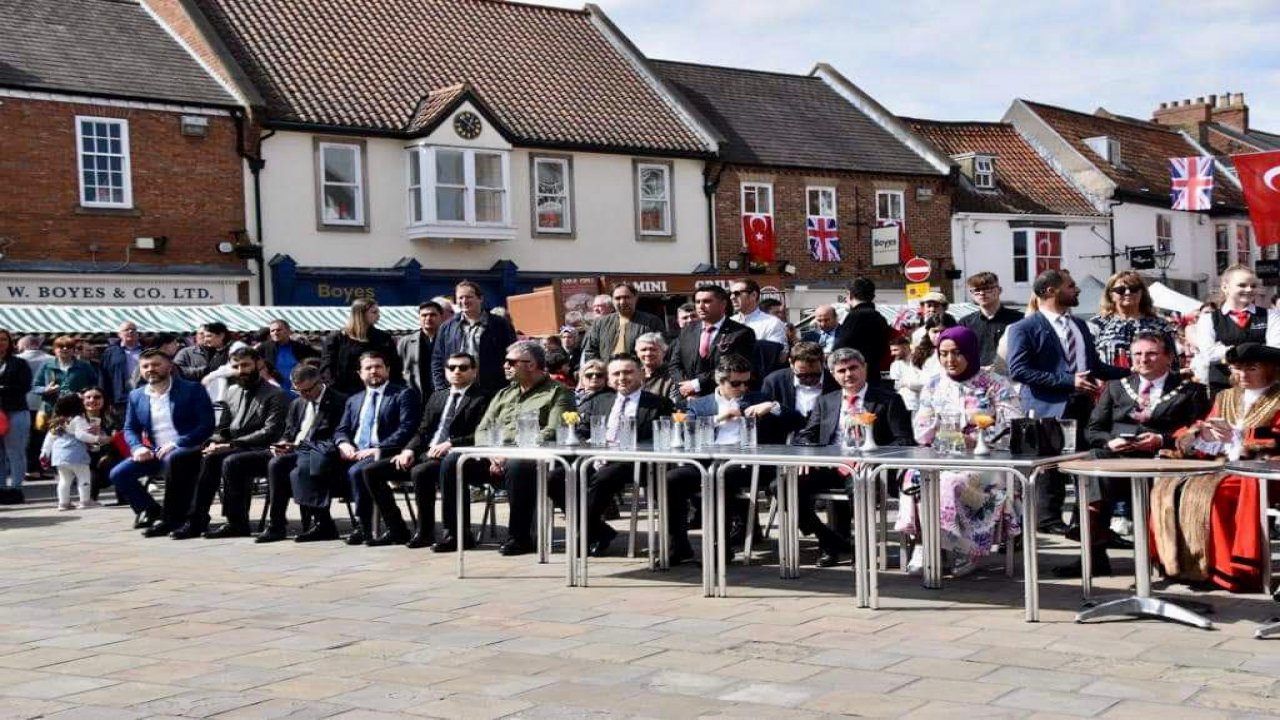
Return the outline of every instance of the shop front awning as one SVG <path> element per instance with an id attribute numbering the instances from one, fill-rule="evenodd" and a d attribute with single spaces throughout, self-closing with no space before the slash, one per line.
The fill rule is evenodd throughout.
<path id="1" fill-rule="evenodd" d="M 232 331 L 243 332 L 264 328 L 272 319 L 284 319 L 297 332 L 316 333 L 332 331 L 342 327 L 350 314 L 348 307 L 214 305 L 208 306 L 127 306 L 117 307 L 62 305 L 0 305 L 0 327 L 16 334 L 87 333 L 114 333 L 124 321 L 133 321 L 142 333 L 191 333 L 201 323 L 221 321 Z M 419 328 L 417 306 L 380 306 L 381 316 L 378 327 L 389 332 L 407 332 Z"/>

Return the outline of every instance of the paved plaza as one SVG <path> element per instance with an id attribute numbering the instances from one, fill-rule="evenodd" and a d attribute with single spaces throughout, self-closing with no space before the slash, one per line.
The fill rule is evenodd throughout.
<path id="1" fill-rule="evenodd" d="M 502 558 L 490 547 L 468 555 L 469 579 L 456 580 L 454 557 L 400 548 L 349 548 L 339 543 L 254 545 L 250 540 L 146 540 L 127 528 L 132 516 L 125 507 L 58 513 L 49 502 L 0 510 L 0 718 L 115 719 L 209 716 L 227 720 L 282 718 L 826 718 L 830 717 L 1204 719 L 1280 716 L 1280 641 L 1251 640 L 1256 622 L 1280 612 L 1273 602 L 1214 594 L 1216 630 L 1204 631 L 1147 620 L 1073 624 L 1078 582 L 1045 582 L 1043 623 L 1023 623 L 1020 582 L 1006 579 L 998 557 L 982 572 L 930 592 L 897 572 L 882 577 L 882 611 L 855 609 L 848 565 L 824 571 L 805 566 L 800 581 L 779 581 L 776 566 L 730 567 L 728 599 L 702 599 L 697 565 L 653 574 L 641 559 L 593 559 L 591 588 L 566 588 L 562 555 L 541 566 L 532 557 Z M 1070 547 L 1046 538 L 1045 565 L 1067 557 Z M 1100 582 L 1104 590 L 1122 590 L 1129 580 L 1111 577 Z"/>

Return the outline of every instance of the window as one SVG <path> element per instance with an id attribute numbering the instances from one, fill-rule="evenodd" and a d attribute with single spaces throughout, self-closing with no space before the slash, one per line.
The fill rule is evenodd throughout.
<path id="1" fill-rule="evenodd" d="M 876 191 L 876 219 L 881 223 L 889 221 L 904 222 L 904 193 L 900 191 Z"/>
<path id="2" fill-rule="evenodd" d="M 1113 138 L 1106 136 L 1099 136 L 1084 139 L 1084 143 L 1096 154 L 1111 165 L 1117 167 L 1121 167 L 1121 146 L 1119 141 Z"/>
<path id="3" fill-rule="evenodd" d="M 807 216 L 836 217 L 836 189 L 831 187 L 808 187 L 807 192 Z"/>
<path id="4" fill-rule="evenodd" d="M 509 155 L 505 152 L 423 146 L 408 149 L 410 224 L 484 226 L 509 226 Z"/>
<path id="5" fill-rule="evenodd" d="M 1053 230 L 1016 230 L 1013 234 L 1013 243 L 1014 283 L 1029 283 L 1040 273 L 1050 269 L 1062 269 L 1061 231 Z"/>
<path id="6" fill-rule="evenodd" d="M 1231 265 L 1231 253 L 1229 233 L 1229 226 L 1225 224 L 1217 224 L 1215 227 L 1215 257 L 1217 274 L 1220 275 Z"/>
<path id="7" fill-rule="evenodd" d="M 974 159 L 974 163 L 973 178 L 975 186 L 979 189 L 995 189 L 995 181 L 994 158 L 990 156 L 978 155 Z"/>
<path id="8" fill-rule="evenodd" d="M 76 116 L 77 150 L 80 181 L 80 204 L 85 207 L 112 208 L 131 208 L 133 204 L 132 198 L 128 122 L 120 119 Z"/>
<path id="9" fill-rule="evenodd" d="M 533 164 L 534 229 L 538 232 L 567 234 L 572 232 L 570 206 L 571 169 L 568 158 L 534 157 Z"/>
<path id="10" fill-rule="evenodd" d="M 1254 266 L 1253 257 L 1253 246 L 1251 226 L 1247 224 L 1238 224 L 1236 227 L 1236 262 L 1251 268 Z"/>
<path id="11" fill-rule="evenodd" d="M 742 183 L 742 214 L 750 214 L 773 215 L 773 200 L 772 185 L 765 183 Z"/>
<path id="12" fill-rule="evenodd" d="M 362 150 L 361 145 L 326 142 L 320 142 L 318 146 L 320 171 L 321 221 L 323 225 L 346 226 L 364 226 L 364 200 Z"/>
<path id="13" fill-rule="evenodd" d="M 673 234 L 672 209 L 671 166 L 667 164 L 649 163 L 636 163 L 637 204 L 639 231 L 640 236 L 669 236 Z"/>
<path id="14" fill-rule="evenodd" d="M 1167 214 L 1156 214 L 1156 248 L 1157 252 L 1167 252 L 1171 250 L 1172 246 L 1172 239 L 1171 216 Z"/>

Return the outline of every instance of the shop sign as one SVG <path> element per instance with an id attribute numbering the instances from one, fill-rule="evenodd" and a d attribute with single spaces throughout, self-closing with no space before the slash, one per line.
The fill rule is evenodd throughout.
<path id="1" fill-rule="evenodd" d="M 67 274 L 61 275 L 14 274 L 0 276 L 0 303 L 17 304 L 58 304 L 127 305 L 152 304 L 177 305 L 185 304 L 200 305 L 238 303 L 237 284 L 244 279 L 231 277 L 218 279 L 137 277 L 111 277 Z"/>

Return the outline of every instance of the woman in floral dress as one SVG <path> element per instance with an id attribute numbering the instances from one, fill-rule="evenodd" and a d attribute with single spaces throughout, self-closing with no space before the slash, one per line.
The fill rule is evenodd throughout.
<path id="1" fill-rule="evenodd" d="M 978 429 L 974 418 L 985 415 L 996 423 L 988 432 L 993 436 L 999 433 L 1009 419 L 1021 415 L 1017 396 L 1008 380 L 980 367 L 980 341 L 970 329 L 958 326 L 945 329 L 939 337 L 937 355 L 942 372 L 930 378 L 922 388 L 914 421 L 916 441 L 922 445 L 933 445 L 943 414 L 959 414 L 967 446 L 973 447 Z M 1020 513 L 1007 499 L 1008 485 L 1003 473 L 941 472 L 940 477 L 942 548 L 951 555 L 953 575 L 968 574 L 980 558 L 990 553 L 993 545 L 1006 542 L 1020 532 Z M 919 537 L 919 526 L 915 497 L 918 493 L 918 476 L 913 472 L 906 476 L 897 529 L 909 535 Z M 917 547 L 908 566 L 909 571 L 917 571 L 923 558 L 922 548 Z"/>

